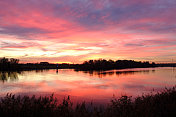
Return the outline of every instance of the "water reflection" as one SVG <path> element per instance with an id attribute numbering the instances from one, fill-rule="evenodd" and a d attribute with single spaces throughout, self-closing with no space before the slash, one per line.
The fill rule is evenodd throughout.
<path id="1" fill-rule="evenodd" d="M 38 69 L 40 70 L 35 70 L 36 73 L 45 72 L 49 71 L 49 69 L 44 69 L 42 70 Z M 33 71 L 32 69 L 31 71 Z"/>
<path id="2" fill-rule="evenodd" d="M 72 98 L 75 97 L 75 99 L 86 101 L 87 99 L 93 100 L 105 102 L 105 101 L 109 102 L 113 95 L 118 96 L 124 95 L 137 96 L 143 93 L 148 93 L 155 89 L 155 91 L 159 91 L 167 87 L 173 87 L 176 83 L 176 77 L 175 79 L 176 72 L 171 68 L 138 68 L 136 69 L 130 69 L 116 70 L 102 71 L 98 72 L 92 71 L 82 72 L 84 71 L 75 72 L 73 69 L 43 70 L 25 71 L 20 73 L 16 72 L 0 72 L 0 96 L 6 94 L 7 92 L 15 94 L 39 94 L 37 95 L 44 94 L 49 94 L 53 93 L 60 98 L 62 96 L 66 96 L 70 95 Z M 15 81 L 16 82 L 10 82 Z"/>
<path id="3" fill-rule="evenodd" d="M 22 73 L 20 72 L 0 72 L 0 81 L 4 82 L 9 81 L 17 81 L 18 79 L 18 75 Z"/>
<path id="4" fill-rule="evenodd" d="M 111 70 L 109 71 L 78 71 L 76 72 L 81 72 L 87 74 L 89 74 L 91 76 L 95 76 L 101 78 L 108 76 L 112 76 L 114 75 L 119 77 L 122 76 L 129 75 L 133 75 L 141 73 L 148 74 L 153 72 L 154 74 L 155 70 L 138 70 L 134 71 L 130 70 L 124 71 Z M 18 79 L 18 75 L 20 75 L 24 72 L 17 71 L 19 72 L 0 72 L 0 81 L 4 82 L 11 81 L 17 81 Z M 34 72 L 36 73 L 45 73 L 49 71 L 50 70 L 34 70 L 30 71 L 25 71 L 25 73 L 28 73 L 36 71 Z M 59 70 L 57 68 L 55 73 L 58 74 L 59 74 Z"/>
<path id="5" fill-rule="evenodd" d="M 126 70 L 128 71 L 124 70 L 125 71 L 121 70 L 112 70 L 108 71 L 76 71 L 78 72 L 82 72 L 90 74 L 90 76 L 99 76 L 97 77 L 102 78 L 107 76 L 111 76 L 115 75 L 119 77 L 119 76 L 132 75 L 141 73 L 146 74 L 153 73 L 156 71 L 154 70 L 134 70 L 136 71 L 132 70 Z"/>

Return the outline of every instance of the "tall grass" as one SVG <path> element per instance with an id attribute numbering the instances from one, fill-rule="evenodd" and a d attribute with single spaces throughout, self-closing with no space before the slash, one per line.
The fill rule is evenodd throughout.
<path id="1" fill-rule="evenodd" d="M 132 101 L 132 97 L 127 96 L 123 96 L 120 98 L 116 99 L 116 98 L 111 100 L 111 103 L 107 106 L 103 108 L 104 107 L 94 107 L 93 105 L 87 106 L 85 102 L 80 103 L 82 104 L 77 104 L 73 108 L 73 104 L 71 101 L 69 95 L 67 99 L 63 99 L 62 103 L 58 103 L 58 100 L 52 95 L 48 97 L 39 97 L 31 96 L 33 97 L 25 96 L 17 96 L 10 94 L 8 94 L 0 99 L 0 116 L 3 117 L 176 117 L 176 87 L 174 87 L 170 89 L 166 89 L 159 93 L 155 94 L 151 94 L 145 95 L 138 97 L 133 100 Z"/>

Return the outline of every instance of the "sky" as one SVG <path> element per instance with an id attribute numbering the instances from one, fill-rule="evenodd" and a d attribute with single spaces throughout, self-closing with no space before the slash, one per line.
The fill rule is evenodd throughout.
<path id="1" fill-rule="evenodd" d="M 86 60 L 93 59 L 99 59 L 99 58 L 116 60 L 121 59 L 132 59 L 138 61 L 169 62 L 173 60 L 176 61 L 176 0 L 0 0 L 0 57 L 17 58 L 23 63 L 33 62 L 48 61 L 52 63 L 60 63 L 64 62 L 73 63 L 81 63 Z"/>

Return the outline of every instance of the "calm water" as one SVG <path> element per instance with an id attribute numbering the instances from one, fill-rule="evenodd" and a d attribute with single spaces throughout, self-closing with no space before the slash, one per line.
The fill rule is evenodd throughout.
<path id="1" fill-rule="evenodd" d="M 154 90 L 155 91 L 160 91 L 167 87 L 172 87 L 176 85 L 176 68 L 166 67 L 164 68 L 138 68 L 132 69 L 116 70 L 112 70 L 104 72 L 83 72 L 81 71 L 77 72 L 73 70 L 65 69 L 57 70 L 59 71 L 53 70 L 33 71 L 17 72 L 0 72 L 0 96 L 5 96 L 9 91 L 9 93 L 25 95 L 49 95 L 53 93 L 58 97 L 63 99 L 63 97 L 70 95 L 72 100 L 77 101 L 84 101 L 105 102 L 105 103 L 110 101 L 114 94 L 117 98 L 122 95 L 139 96 L 143 94 L 149 93 Z"/>

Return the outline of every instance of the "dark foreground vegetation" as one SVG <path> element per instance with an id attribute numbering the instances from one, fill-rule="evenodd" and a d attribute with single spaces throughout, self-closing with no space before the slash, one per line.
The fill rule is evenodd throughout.
<path id="1" fill-rule="evenodd" d="M 27 96 L 17 96 L 9 94 L 8 94 L 4 97 L 0 99 L 0 115 L 3 117 L 175 117 L 176 115 L 176 110 L 175 112 L 176 106 L 176 87 L 175 87 L 171 89 L 166 89 L 162 92 L 155 94 L 146 95 L 139 97 L 138 97 L 133 100 L 132 101 L 132 97 L 124 96 L 118 99 L 112 99 L 110 104 L 108 106 L 104 107 L 97 106 L 97 107 L 93 106 L 93 104 L 89 105 L 88 105 L 84 102 L 80 104 L 73 106 L 73 103 L 71 102 L 69 96 L 68 98 L 63 100 L 62 103 L 58 103 L 58 100 L 51 95 L 50 97 L 38 97 L 38 98 L 34 96 L 31 97 Z"/>

